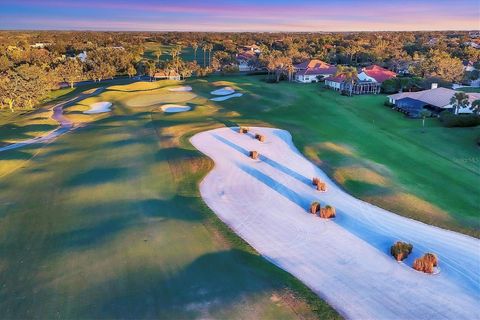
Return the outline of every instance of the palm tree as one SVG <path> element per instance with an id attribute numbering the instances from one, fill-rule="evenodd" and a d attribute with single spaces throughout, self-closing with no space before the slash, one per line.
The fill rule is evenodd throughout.
<path id="1" fill-rule="evenodd" d="M 353 92 L 353 87 L 355 82 L 358 78 L 358 76 L 357 69 L 353 67 L 343 66 L 339 66 L 337 69 L 336 76 L 343 76 L 345 80 L 343 80 L 349 84 L 349 95 L 351 96 Z"/>
<path id="2" fill-rule="evenodd" d="M 450 101 L 451 105 L 455 108 L 454 109 L 455 114 L 458 114 L 459 109 L 462 108 L 468 107 L 469 103 L 469 97 L 466 93 L 462 92 L 457 92 L 452 97 Z"/>
<path id="3" fill-rule="evenodd" d="M 206 67 L 206 52 L 208 49 L 208 43 L 204 43 L 202 46 L 203 54 L 203 67 Z"/>
<path id="4" fill-rule="evenodd" d="M 160 49 L 158 49 L 153 52 L 154 55 L 157 59 L 157 63 L 161 62 L 160 61 L 160 58 L 162 54 L 162 50 Z"/>
<path id="5" fill-rule="evenodd" d="M 196 63 L 197 59 L 197 54 L 198 44 L 195 40 L 193 43 L 192 41 L 192 47 L 194 51 L 194 60 Z"/>
<path id="6" fill-rule="evenodd" d="M 471 108 L 473 112 L 478 114 L 479 112 L 480 114 L 480 100 L 476 99 L 478 100 L 474 100 L 471 104 Z"/>
<path id="7" fill-rule="evenodd" d="M 209 53 L 209 66 L 211 66 L 211 53 L 213 49 L 214 45 L 213 47 L 213 44 L 209 43 L 211 44 L 208 44 L 208 48 L 207 49 Z"/>

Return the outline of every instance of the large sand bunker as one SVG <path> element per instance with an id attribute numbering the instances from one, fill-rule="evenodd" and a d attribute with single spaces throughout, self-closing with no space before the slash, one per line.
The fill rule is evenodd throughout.
<path id="1" fill-rule="evenodd" d="M 211 94 L 216 95 L 220 95 L 220 96 L 232 94 L 236 91 L 233 88 L 229 87 L 225 87 L 223 88 L 212 91 L 211 90 Z"/>
<path id="2" fill-rule="evenodd" d="M 99 113 L 110 112 L 111 110 L 112 103 L 110 102 L 99 102 L 90 105 L 90 109 L 83 112 L 83 113 L 88 114 L 95 114 Z"/>
<path id="3" fill-rule="evenodd" d="M 207 205 L 228 225 L 267 259 L 298 278 L 331 304 L 348 319 L 473 319 L 478 317 L 480 306 L 479 240 L 402 217 L 352 197 L 333 183 L 326 174 L 302 156 L 293 144 L 289 132 L 268 128 L 252 128 L 252 132 L 264 135 L 267 142 L 261 143 L 249 135 L 241 134 L 230 128 L 222 128 L 197 134 L 191 138 L 192 144 L 215 161 L 215 166 L 200 184 L 200 192 Z M 427 252 L 435 252 L 439 257 L 441 272 L 435 275 L 419 273 L 411 268 L 413 261 Z M 310 215 L 306 211 L 314 199 L 320 201 L 322 205 L 329 204 L 337 208 L 337 217 L 329 221 Z M 413 253 L 402 263 L 398 263 L 389 254 L 390 246 L 399 239 L 414 244 Z M 328 185 L 328 190 L 321 194 L 311 186 L 311 177 L 318 177 Z M 257 150 L 261 156 L 257 161 L 248 157 L 249 150 Z"/>
<path id="4" fill-rule="evenodd" d="M 182 87 L 177 87 L 168 89 L 169 91 L 174 92 L 187 92 L 192 91 L 192 87 L 190 86 L 180 86 Z"/>
<path id="5" fill-rule="evenodd" d="M 185 106 L 172 104 L 169 104 L 161 106 L 161 109 L 166 113 L 174 113 L 183 112 L 191 110 L 191 107 L 189 106 Z"/>
<path id="6" fill-rule="evenodd" d="M 219 97 L 212 98 L 209 100 L 216 101 L 224 101 L 232 98 L 239 97 L 240 97 L 244 94 L 240 93 L 235 93 L 230 95 Z"/>

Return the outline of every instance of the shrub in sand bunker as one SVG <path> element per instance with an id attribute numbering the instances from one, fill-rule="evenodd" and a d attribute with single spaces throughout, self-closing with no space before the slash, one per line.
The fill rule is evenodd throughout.
<path id="1" fill-rule="evenodd" d="M 419 258 L 416 259 L 413 264 L 413 269 L 426 273 L 430 274 L 434 272 L 434 267 L 438 266 L 438 261 L 437 256 L 431 253 L 426 253 L 423 257 Z"/>
<path id="2" fill-rule="evenodd" d="M 249 129 L 248 127 L 240 127 L 239 129 L 239 133 L 244 134 L 248 133 Z"/>
<path id="3" fill-rule="evenodd" d="M 320 208 L 320 217 L 323 218 L 327 219 L 334 218 L 336 215 L 336 211 L 334 207 L 329 205 L 327 205 L 323 208 Z"/>
<path id="4" fill-rule="evenodd" d="M 317 213 L 321 208 L 320 203 L 316 201 L 315 201 L 311 203 L 310 208 L 310 213 L 313 214 L 317 214 Z"/>
<path id="5" fill-rule="evenodd" d="M 265 140 L 265 136 L 260 134 L 255 134 L 255 139 L 256 139 L 261 142 L 264 142 Z"/>
<path id="6" fill-rule="evenodd" d="M 392 256 L 396 258 L 397 261 L 402 261 L 407 258 L 410 253 L 412 252 L 413 248 L 414 247 L 410 244 L 405 242 L 399 241 L 398 241 L 392 246 L 390 251 Z"/>

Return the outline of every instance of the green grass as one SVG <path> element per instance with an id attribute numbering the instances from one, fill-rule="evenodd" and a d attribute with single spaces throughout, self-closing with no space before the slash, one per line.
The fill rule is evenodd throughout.
<path id="1" fill-rule="evenodd" d="M 420 120 L 411 120 L 383 106 L 384 96 L 344 97 L 318 86 L 289 83 L 267 84 L 258 77 L 212 77 L 187 81 L 196 95 L 169 92 L 166 87 L 179 84 L 172 81 L 112 86 L 102 93 L 68 108 L 65 114 L 77 121 L 85 121 L 87 126 L 67 135 L 40 149 L 35 147 L 3 153 L 0 160 L 0 232 L 0 309 L 4 318 L 30 318 L 40 314 L 45 318 L 183 318 L 202 317 L 225 318 L 335 318 L 337 314 L 296 279 L 267 262 L 223 224 L 204 204 L 198 192 L 198 183 L 214 164 L 192 147 L 188 140 L 194 133 L 217 127 L 239 125 L 270 125 L 290 131 L 298 148 L 347 190 L 356 196 L 415 219 L 478 236 L 480 227 L 478 213 L 479 185 L 478 147 L 474 144 L 480 128 L 442 128 L 435 119 L 429 119 L 423 133 Z M 227 85 L 245 93 L 243 97 L 215 103 L 209 100 L 211 90 Z M 82 113 L 91 102 L 110 101 L 114 104 L 113 115 L 87 116 Z M 193 111 L 177 114 L 163 114 L 158 106 L 173 101 L 190 105 Z M 18 151 L 36 155 L 19 166 L 14 160 L 23 156 Z"/>
<path id="2" fill-rule="evenodd" d="M 4 318 L 86 318 L 151 318 L 182 319 L 199 317 L 289 319 L 304 317 L 338 318 L 333 310 L 291 276 L 268 263 L 226 228 L 204 204 L 198 192 L 197 183 L 212 167 L 211 161 L 185 144 L 183 139 L 180 145 L 160 127 L 156 105 L 149 99 L 142 107 L 134 103 L 141 96 L 164 93 L 166 101 L 182 101 L 182 93 L 170 93 L 164 88 L 155 88 L 156 84 L 143 83 L 126 86 L 113 86 L 98 96 L 87 99 L 66 109 L 67 116 L 89 122 L 86 127 L 65 135 L 48 145 L 30 151 L 38 153 L 29 162 L 0 180 L 0 306 Z M 79 114 L 89 103 L 97 100 L 114 102 L 113 115 L 84 116 Z M 213 114 L 213 108 L 197 106 L 192 115 L 201 119 Z M 0 167 L 9 167 L 2 159 L 9 156 L 8 152 L 1 155 Z M 210 126 L 221 125 L 214 120 Z"/>
<path id="3" fill-rule="evenodd" d="M 162 53 L 160 59 L 166 61 L 171 60 L 170 51 L 175 45 L 162 45 L 156 42 L 146 42 L 144 50 L 144 58 L 156 61 L 157 57 L 153 54 L 156 50 L 160 49 Z M 180 57 L 185 61 L 194 61 L 195 59 L 194 51 L 192 47 L 183 45 L 182 51 Z M 198 65 L 204 67 L 203 49 L 200 46 L 197 50 L 197 54 L 196 58 Z M 206 63 L 208 66 L 208 51 L 206 54 Z M 212 52 L 212 58 L 213 56 L 213 50 Z"/>

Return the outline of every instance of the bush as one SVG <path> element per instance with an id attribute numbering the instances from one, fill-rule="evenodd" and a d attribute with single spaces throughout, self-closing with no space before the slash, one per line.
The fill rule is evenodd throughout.
<path id="1" fill-rule="evenodd" d="M 259 155 L 260 154 L 256 151 L 250 151 L 250 152 L 249 154 L 251 158 L 255 160 L 258 159 Z"/>
<path id="2" fill-rule="evenodd" d="M 464 114 L 456 115 L 448 111 L 444 111 L 440 113 L 440 120 L 442 124 L 446 127 L 472 127 L 480 125 L 480 115 L 474 114 Z"/>
<path id="3" fill-rule="evenodd" d="M 438 263 L 438 259 L 435 254 L 431 253 L 426 253 L 424 256 L 424 258 L 427 262 L 432 263 L 433 267 L 437 267 Z"/>
<path id="4" fill-rule="evenodd" d="M 326 191 L 326 183 L 324 182 L 318 182 L 317 185 L 317 190 L 320 191 Z"/>
<path id="5" fill-rule="evenodd" d="M 336 212 L 335 208 L 329 205 L 324 206 L 326 207 L 320 209 L 320 217 L 323 218 L 328 219 L 333 218 L 336 216 Z"/>
<path id="6" fill-rule="evenodd" d="M 434 269 L 438 264 L 438 260 L 436 256 L 434 254 L 430 253 L 426 253 L 423 257 L 416 259 L 413 264 L 413 268 L 418 271 L 420 271 L 426 273 L 433 273 Z"/>
<path id="7" fill-rule="evenodd" d="M 239 130 L 240 133 L 243 134 L 244 134 L 248 133 L 249 129 L 248 127 L 240 127 Z"/>
<path id="8" fill-rule="evenodd" d="M 402 261 L 407 258 L 410 253 L 412 252 L 413 248 L 414 247 L 410 244 L 405 242 L 398 241 L 392 246 L 390 251 L 391 255 L 395 257 L 397 261 Z"/>
<path id="9" fill-rule="evenodd" d="M 315 214 L 319 211 L 320 211 L 321 207 L 319 202 L 318 202 L 315 201 L 311 203 L 310 209 L 310 213 Z"/>
<path id="10" fill-rule="evenodd" d="M 265 136 L 264 136 L 260 134 L 255 134 L 255 139 L 259 140 L 260 142 L 264 142 L 265 140 Z"/>

